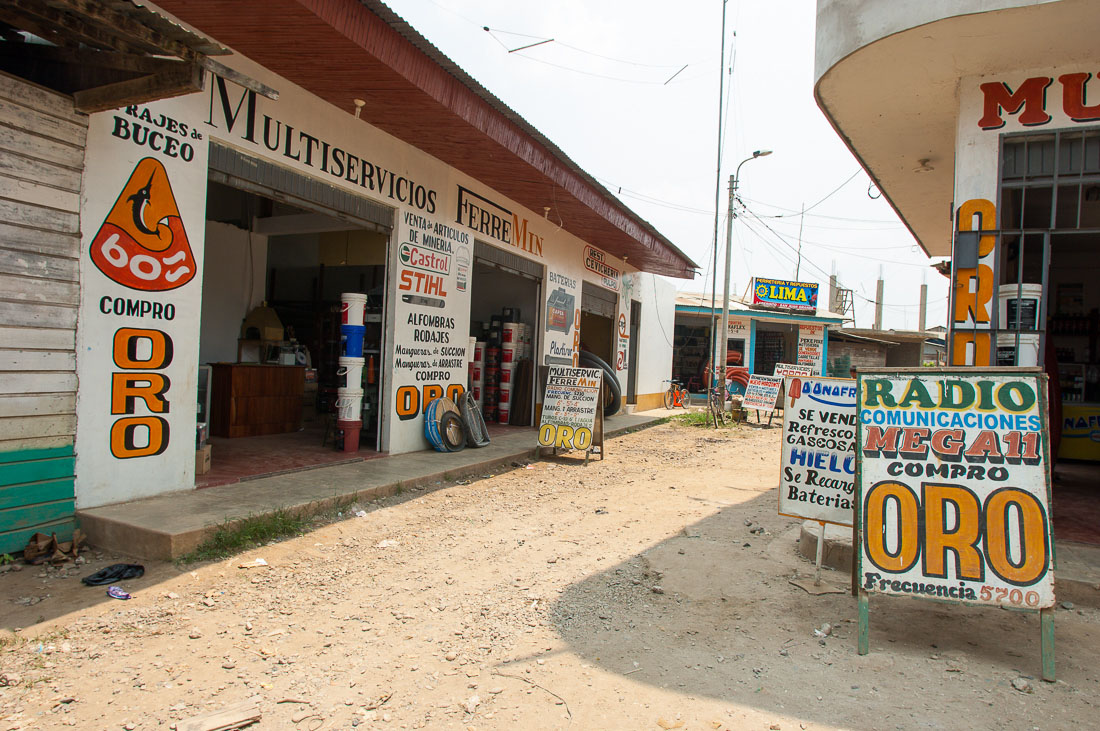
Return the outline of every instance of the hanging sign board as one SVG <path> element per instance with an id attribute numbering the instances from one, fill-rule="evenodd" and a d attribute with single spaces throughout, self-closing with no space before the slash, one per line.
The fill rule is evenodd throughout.
<path id="1" fill-rule="evenodd" d="M 755 374 L 751 374 L 742 401 L 742 408 L 766 411 L 771 411 L 775 410 L 780 389 L 783 384 L 783 376 L 770 376 Z"/>
<path id="2" fill-rule="evenodd" d="M 809 376 L 813 375 L 813 371 L 811 367 L 805 365 L 801 365 L 780 363 L 776 363 L 774 367 L 774 375 L 782 377 L 791 376 Z"/>
<path id="3" fill-rule="evenodd" d="M 860 582 L 865 591 L 1034 610 L 1054 605 L 1053 549 L 1050 516 L 1046 376 L 1037 369 L 912 369 L 859 371 L 859 450 L 857 456 L 860 546 L 857 553 Z"/>
<path id="4" fill-rule="evenodd" d="M 778 511 L 780 515 L 848 526 L 852 526 L 855 482 L 856 406 L 856 385 L 851 379 L 786 377 L 783 415 L 783 437 Z"/>
<path id="5" fill-rule="evenodd" d="M 816 312 L 817 306 L 818 284 L 792 281 L 761 278 L 754 278 L 753 295 L 753 305 L 806 312 Z"/>
<path id="6" fill-rule="evenodd" d="M 574 450 L 588 450 L 593 446 L 595 420 L 602 406 L 600 400 L 603 372 L 599 369 L 577 368 L 561 366 L 550 366 L 544 395 L 538 439 L 538 446 Z"/>
<path id="7" fill-rule="evenodd" d="M 821 373 L 824 351 L 825 325 L 805 324 L 799 326 L 798 353 L 797 360 L 799 364 L 811 367 L 814 373 Z"/>

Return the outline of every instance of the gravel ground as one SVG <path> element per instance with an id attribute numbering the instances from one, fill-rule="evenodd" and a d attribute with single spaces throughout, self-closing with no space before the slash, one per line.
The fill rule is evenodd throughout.
<path id="1" fill-rule="evenodd" d="M 1059 682 L 1040 682 L 1038 616 L 872 597 L 871 654 L 855 654 L 855 600 L 848 594 L 810 596 L 787 581 L 813 568 L 797 555 L 798 522 L 776 516 L 779 430 L 742 427 L 719 431 L 668 423 L 612 440 L 607 460 L 584 467 L 574 458 L 536 463 L 478 479 L 437 485 L 361 506 L 306 535 L 203 566 L 148 565 L 146 578 L 125 583 L 135 594 L 129 602 L 110 601 L 77 579 L 119 558 L 92 554 L 90 564 L 60 570 L 29 567 L 0 574 L 4 626 L 35 624 L 0 638 L 0 729 L 156 729 L 254 698 L 263 716 L 256 729 L 541 729 L 1078 728 L 1090 726 L 1097 701 L 1098 612 L 1081 606 L 1057 611 Z M 846 586 L 847 577 L 826 571 L 828 581 Z"/>

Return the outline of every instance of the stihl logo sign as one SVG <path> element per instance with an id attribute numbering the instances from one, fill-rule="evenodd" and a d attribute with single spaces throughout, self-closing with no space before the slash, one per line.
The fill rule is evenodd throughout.
<path id="1" fill-rule="evenodd" d="M 1018 121 L 1025 126 L 1040 126 L 1049 123 L 1053 117 L 1047 112 L 1047 91 L 1054 81 L 1053 77 L 1032 77 L 1017 86 L 1015 91 L 1003 82 L 990 82 L 979 85 L 984 97 L 982 115 L 977 125 L 984 130 L 998 129 L 1006 125 L 1002 114 L 1018 115 Z M 1086 122 L 1100 120 L 1100 104 L 1087 105 L 1087 87 L 1093 74 L 1081 72 L 1062 75 L 1057 79 L 1062 88 L 1062 108 L 1066 116 L 1076 122 Z M 1094 82 L 1095 91 L 1100 92 L 1100 82 Z"/>

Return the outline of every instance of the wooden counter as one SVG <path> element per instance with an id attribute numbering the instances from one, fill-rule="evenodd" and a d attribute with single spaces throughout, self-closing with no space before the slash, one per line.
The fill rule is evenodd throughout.
<path id="1" fill-rule="evenodd" d="M 214 363 L 212 367 L 212 383 L 210 425 L 210 435 L 217 437 L 248 437 L 297 431 L 301 427 L 305 368 L 301 366 L 289 366 L 252 364 Z"/>

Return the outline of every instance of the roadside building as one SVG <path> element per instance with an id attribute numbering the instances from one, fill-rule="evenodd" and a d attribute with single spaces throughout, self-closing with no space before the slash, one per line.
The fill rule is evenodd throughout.
<path id="1" fill-rule="evenodd" d="M 942 340 L 934 331 L 879 330 L 862 328 L 831 328 L 828 332 L 828 375 L 839 377 L 848 377 L 852 367 L 912 367 L 932 364 L 941 366 L 944 362 Z"/>
<path id="2" fill-rule="evenodd" d="M 729 305 L 728 350 L 730 354 L 727 365 L 747 368 L 750 373 L 773 375 L 775 363 L 804 364 L 814 366 L 815 373 L 826 374 L 830 346 L 825 334 L 828 327 L 841 325 L 843 317 L 834 313 L 817 314 L 816 310 L 799 312 L 781 311 L 753 305 L 747 298 L 730 298 Z M 680 293 L 676 295 L 673 367 L 673 377 L 695 394 L 705 390 L 705 370 L 710 358 L 712 320 L 720 326 L 721 302 L 715 315 L 712 310 L 710 294 Z"/>
<path id="3" fill-rule="evenodd" d="M 1095 527 L 1073 526 L 1074 515 L 1095 514 L 1095 463 L 1100 461 L 1100 292 L 1095 284 L 1100 264 L 1100 105 L 1096 105 L 1100 13 L 1092 0 L 961 0 L 951 3 L 899 3 L 888 0 L 818 0 L 815 95 L 822 110 L 928 255 L 950 258 L 951 295 L 946 343 L 949 364 L 979 366 L 1043 366 L 1049 375 L 1052 455 L 1085 462 L 1057 466 L 1064 482 L 1054 488 L 1058 536 L 1098 541 Z"/>
<path id="4" fill-rule="evenodd" d="M 337 391 L 347 378 L 341 295 L 353 292 L 362 304 L 362 436 L 357 459 L 426 449 L 423 411 L 436 396 L 458 397 L 473 382 L 474 343 L 512 323 L 528 376 L 512 384 L 513 410 L 494 409 L 504 424 L 537 424 L 540 368 L 575 363 L 582 346 L 609 363 L 628 403 L 658 405 L 673 355 L 666 330 L 673 319 L 673 286 L 660 277 L 693 277 L 696 264 L 378 0 L 241 0 L 164 0 L 158 7 L 120 2 L 19 5 L 9 21 L 23 35 L 6 41 L 0 75 L 0 232 L 0 326 L 5 372 L 0 394 L 0 551 L 19 550 L 33 531 L 71 533 L 74 511 L 331 461 Z M 200 423 L 208 423 L 214 442 L 208 473 L 202 457 Z"/>

